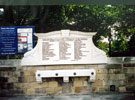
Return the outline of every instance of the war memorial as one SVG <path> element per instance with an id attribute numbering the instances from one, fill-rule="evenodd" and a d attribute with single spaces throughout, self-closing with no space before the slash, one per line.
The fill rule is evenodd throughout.
<path id="1" fill-rule="evenodd" d="M 61 31 L 56 31 L 45 33 L 35 33 L 38 39 L 36 46 L 31 50 L 25 53 L 23 58 L 21 59 L 4 60 L 0 60 L 0 94 L 3 95 L 47 95 L 64 95 L 62 94 L 71 95 L 78 95 L 96 93 L 133 93 L 135 90 L 135 57 L 107 57 L 104 51 L 97 48 L 93 43 L 92 38 L 97 32 L 84 32 L 68 30 L 59 30 Z"/>

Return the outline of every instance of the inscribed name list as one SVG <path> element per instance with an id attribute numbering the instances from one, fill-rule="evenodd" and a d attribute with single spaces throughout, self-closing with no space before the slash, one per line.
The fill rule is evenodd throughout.
<path id="1" fill-rule="evenodd" d="M 88 60 L 89 57 L 90 59 L 90 42 L 89 38 L 74 38 L 65 37 L 61 38 L 49 38 L 43 39 L 42 44 L 42 60 L 47 61 L 73 61 L 84 60 Z"/>

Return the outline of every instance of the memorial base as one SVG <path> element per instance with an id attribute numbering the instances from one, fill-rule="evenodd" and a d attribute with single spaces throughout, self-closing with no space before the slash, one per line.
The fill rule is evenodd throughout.
<path id="1" fill-rule="evenodd" d="M 117 59 L 111 58 L 113 60 L 109 63 L 113 63 L 111 64 L 92 64 L 72 65 L 58 65 L 38 66 L 27 66 L 19 67 L 19 65 L 17 65 L 17 60 L 12 61 L 8 60 L 3 61 L 5 60 L 0 61 L 1 65 L 0 70 L 0 95 L 12 95 L 16 94 L 39 95 L 52 95 L 71 94 L 82 94 L 99 93 L 118 92 L 134 92 L 135 90 L 135 65 L 133 61 L 132 62 L 128 62 L 125 64 L 123 63 L 113 62 Z M 54 78 L 44 78 L 42 79 L 42 83 L 37 83 L 36 78 L 35 72 L 38 70 L 72 70 L 74 69 L 95 69 L 96 71 L 96 78 L 94 82 L 93 83 L 89 82 L 89 77 L 69 77 L 69 82 L 63 82 L 63 78 L 62 77 Z M 116 58 L 119 59 L 119 60 L 124 58 Z M 11 67 L 11 64 L 15 64 L 13 65 Z M 16 65 L 18 66 L 14 67 L 12 67 Z M 9 64 L 8 66 L 6 65 Z"/>

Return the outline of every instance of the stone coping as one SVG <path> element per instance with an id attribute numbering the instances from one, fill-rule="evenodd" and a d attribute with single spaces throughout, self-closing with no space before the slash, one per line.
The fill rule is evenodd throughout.
<path id="1" fill-rule="evenodd" d="M 117 65 L 121 64 L 125 67 L 130 66 L 128 65 L 132 66 L 130 67 L 135 66 L 135 57 L 108 57 L 108 63 L 105 65 Z M 7 60 L 0 60 L 0 67 L 21 67 L 20 63 L 21 65 L 21 59 L 9 59 Z M 76 67 L 78 64 L 75 64 Z M 90 64 L 86 64 L 87 65 L 92 65 Z M 86 65 L 84 64 L 82 64 L 82 65 Z M 103 64 L 98 64 L 101 65 Z"/>

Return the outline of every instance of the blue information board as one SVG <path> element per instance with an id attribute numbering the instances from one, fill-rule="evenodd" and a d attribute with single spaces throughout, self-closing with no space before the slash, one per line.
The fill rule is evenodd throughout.
<path id="1" fill-rule="evenodd" d="M 20 53 L 24 53 L 31 50 L 33 47 L 33 42 L 34 26 L 2 26 L 4 27 L 0 27 L 0 54 L 3 55 L 7 55 Z"/>
<path id="2" fill-rule="evenodd" d="M 0 53 L 3 54 L 16 54 L 17 52 L 17 37 L 16 28 L 14 27 L 0 27 Z"/>

